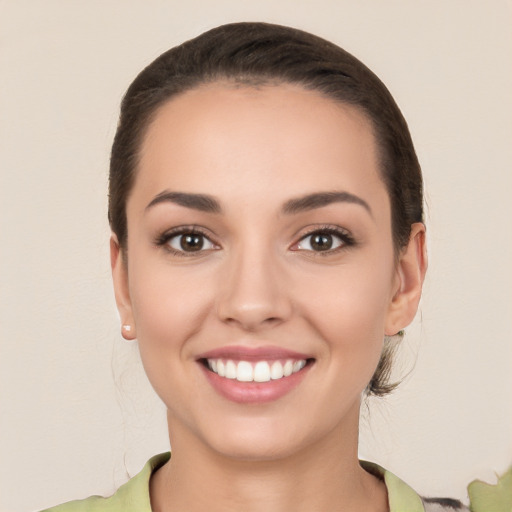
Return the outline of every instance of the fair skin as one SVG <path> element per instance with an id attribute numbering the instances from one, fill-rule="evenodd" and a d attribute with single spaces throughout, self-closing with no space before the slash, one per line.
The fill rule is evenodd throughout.
<path id="1" fill-rule="evenodd" d="M 409 245 L 397 253 L 392 244 L 390 199 L 381 178 L 371 124 L 359 111 L 293 85 L 253 87 L 217 83 L 199 87 L 172 99 L 159 109 L 144 139 L 137 177 L 127 202 L 128 236 L 127 255 L 120 250 L 114 235 L 111 242 L 114 283 L 122 323 L 133 326 L 124 336 L 138 339 L 142 360 L 149 379 L 167 407 L 172 459 L 151 478 L 151 500 L 154 511 L 289 511 L 388 510 L 385 484 L 359 467 L 357 455 L 360 398 L 378 363 L 385 335 L 392 335 L 410 323 L 416 311 L 426 268 L 424 225 L 413 224 Z M 234 361 L 283 366 L 288 359 L 307 363 L 290 376 L 262 382 L 242 382 L 217 375 L 207 364 Z"/>

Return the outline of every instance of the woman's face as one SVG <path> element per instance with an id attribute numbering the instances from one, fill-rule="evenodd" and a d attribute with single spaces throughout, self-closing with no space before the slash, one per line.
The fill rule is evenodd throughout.
<path id="1" fill-rule="evenodd" d="M 219 454 L 246 459 L 265 459 L 285 456 L 329 439 L 356 438 L 360 397 L 379 361 L 385 334 L 393 334 L 411 321 L 418 301 L 411 305 L 407 265 L 396 261 L 392 243 L 390 201 L 378 169 L 378 158 L 370 123 L 359 111 L 293 85 L 253 87 L 216 83 L 185 92 L 160 108 L 144 139 L 137 177 L 127 203 L 128 235 L 127 263 L 124 267 L 114 241 L 112 257 L 117 298 L 123 322 L 133 325 L 131 333 L 138 338 L 142 360 L 151 383 L 167 407 L 172 446 L 191 440 Z"/>

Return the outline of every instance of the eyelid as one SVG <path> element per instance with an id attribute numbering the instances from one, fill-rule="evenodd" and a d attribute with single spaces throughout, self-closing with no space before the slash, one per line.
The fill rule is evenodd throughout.
<path id="1" fill-rule="evenodd" d="M 311 226 L 307 231 L 302 233 L 298 239 L 290 248 L 293 251 L 301 251 L 311 253 L 315 255 L 325 255 L 323 256 L 331 255 L 349 247 L 356 245 L 356 241 L 348 230 L 339 226 L 333 225 L 318 225 L 316 226 Z M 309 249 L 304 249 L 298 248 L 298 245 L 307 238 L 316 234 L 327 234 L 332 235 L 340 239 L 342 243 L 337 247 L 323 251 L 316 251 Z"/>
<path id="2" fill-rule="evenodd" d="M 208 230 L 196 225 L 185 225 L 172 228 L 157 236 L 154 242 L 157 247 L 162 247 L 171 254 L 184 257 L 199 256 L 213 250 L 217 250 L 221 247 L 215 241 L 213 236 Z M 191 251 L 189 252 L 173 248 L 169 245 L 169 241 L 174 238 L 185 234 L 201 235 L 215 247 L 206 249 L 201 249 L 197 251 Z"/>

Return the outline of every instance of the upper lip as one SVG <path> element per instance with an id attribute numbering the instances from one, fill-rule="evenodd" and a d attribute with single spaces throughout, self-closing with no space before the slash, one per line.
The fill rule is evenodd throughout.
<path id="1" fill-rule="evenodd" d="M 249 361 L 276 360 L 288 359 L 299 360 L 304 360 L 311 359 L 311 355 L 285 349 L 281 347 L 273 346 L 247 347 L 249 346 L 227 346 L 210 350 L 199 355 L 197 359 L 228 359 Z"/>

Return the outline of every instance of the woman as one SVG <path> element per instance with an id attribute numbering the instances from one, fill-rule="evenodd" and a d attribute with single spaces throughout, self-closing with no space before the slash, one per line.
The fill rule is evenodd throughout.
<path id="1" fill-rule="evenodd" d="M 167 410 L 172 455 L 159 455 L 109 499 L 95 497 L 50 509 L 57 511 L 93 510 L 174 511 L 218 510 L 317 511 L 354 510 L 408 512 L 464 508 L 454 500 L 424 500 L 389 471 L 357 459 L 359 409 L 362 394 L 386 395 L 396 386 L 389 380 L 393 350 L 416 313 L 427 266 L 423 218 L 421 173 L 406 123 L 387 89 L 371 71 L 344 50 L 315 36 L 286 27 L 252 23 L 221 26 L 161 55 L 138 76 L 125 95 L 111 157 L 109 218 L 112 230 L 111 256 L 115 293 L 125 339 L 137 339 L 145 371 Z"/>

